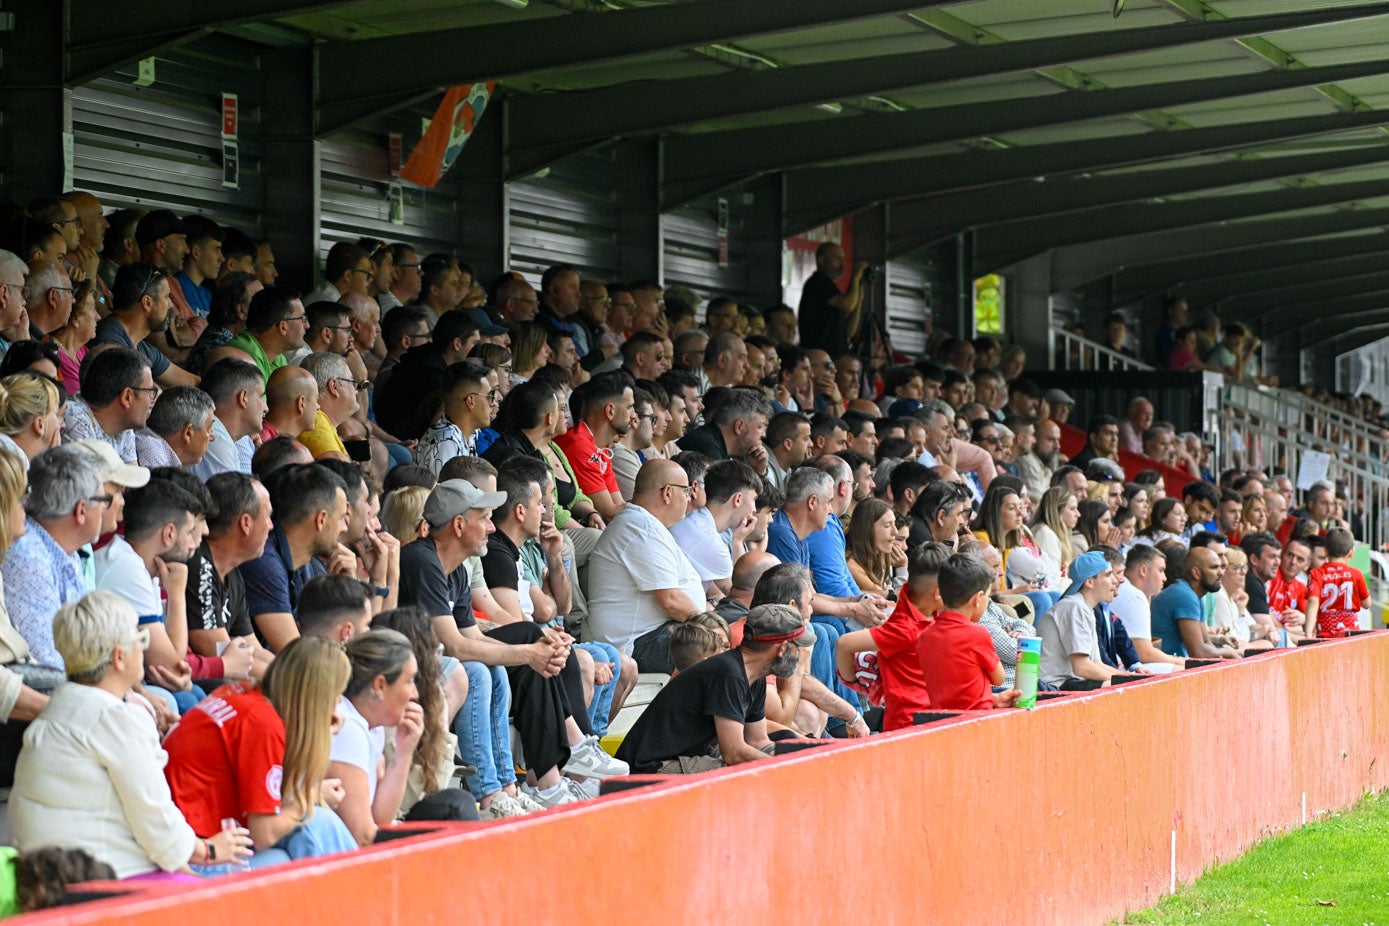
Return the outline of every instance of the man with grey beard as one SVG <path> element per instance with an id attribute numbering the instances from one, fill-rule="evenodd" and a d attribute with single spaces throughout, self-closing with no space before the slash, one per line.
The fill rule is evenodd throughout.
<path id="1" fill-rule="evenodd" d="M 800 648 L 810 644 L 805 619 L 796 608 L 776 603 L 755 607 L 747 615 L 742 645 L 697 662 L 671 680 L 646 709 L 618 749 L 618 758 L 639 772 L 672 774 L 693 773 L 756 760 L 771 754 L 773 747 L 765 726 L 766 677 L 791 678 L 798 670 Z"/>

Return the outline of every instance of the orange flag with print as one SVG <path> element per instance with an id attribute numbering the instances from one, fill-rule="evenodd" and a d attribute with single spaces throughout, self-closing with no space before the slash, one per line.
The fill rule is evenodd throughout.
<path id="1" fill-rule="evenodd" d="M 401 178 L 423 187 L 434 187 L 454 162 L 473 133 L 496 87 L 495 81 L 451 87 L 446 93 L 427 130 L 411 153 L 400 174 Z"/>

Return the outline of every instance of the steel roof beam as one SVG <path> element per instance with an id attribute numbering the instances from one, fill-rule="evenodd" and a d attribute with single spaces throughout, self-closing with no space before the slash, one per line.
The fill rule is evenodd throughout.
<path id="1" fill-rule="evenodd" d="M 1389 124 L 1389 110 L 1355 113 L 1339 113 L 1166 132 L 1154 131 L 1145 133 L 1012 148 L 792 171 L 786 174 L 787 234 L 817 226 L 828 220 L 881 201 L 898 200 L 948 191 L 993 187 L 1012 182 L 1141 164 L 1213 152 L 1235 150 L 1290 139 Z"/>
<path id="2" fill-rule="evenodd" d="M 1230 161 L 1196 167 L 1159 169 L 1096 177 L 1068 178 L 1053 182 L 1028 182 L 901 201 L 892 205 L 892 235 L 905 247 L 909 242 L 930 243 L 966 228 L 1079 211 L 1185 193 L 1374 164 L 1389 161 L 1389 139 L 1384 146 L 1302 155 Z"/>
<path id="3" fill-rule="evenodd" d="M 1281 286 L 1266 286 L 1260 291 L 1239 294 L 1220 303 L 1220 313 L 1223 319 L 1234 320 L 1258 319 L 1265 322 L 1290 312 L 1300 311 L 1303 304 L 1348 297 L 1371 291 L 1389 290 L 1389 264 L 1381 254 L 1367 258 L 1358 259 L 1373 267 L 1357 272 L 1347 272 L 1344 268 L 1349 262 L 1337 262 L 1341 268 L 1319 268 L 1316 277 Z M 1304 274 L 1310 272 L 1305 268 L 1300 268 Z"/>
<path id="4" fill-rule="evenodd" d="M 1052 255 L 1052 288 L 1057 291 L 1072 289 L 1126 268 L 1189 259 L 1203 259 L 1210 255 L 1252 248 L 1259 250 L 1228 255 L 1231 266 L 1253 254 L 1265 259 L 1272 245 L 1289 245 L 1303 238 L 1312 239 L 1331 234 L 1389 226 L 1389 208 L 1338 211 L 1332 214 L 1276 218 L 1208 227 L 1129 236 L 1096 243 L 1058 248 Z M 1389 244 L 1389 235 L 1381 238 Z"/>
<path id="5" fill-rule="evenodd" d="M 1043 96 L 955 105 L 896 113 L 876 113 L 734 130 L 672 135 L 666 138 L 663 156 L 665 208 L 674 208 L 694 198 L 767 172 L 1026 129 L 1152 111 L 1169 107 L 1324 84 L 1389 73 L 1389 59 L 1354 64 L 1284 70 L 1102 90 L 1061 92 Z M 513 156 L 530 165 L 529 152 L 513 152 Z"/>
<path id="6" fill-rule="evenodd" d="M 329 132 L 351 123 L 428 96 L 448 86 L 659 52 L 824 24 L 872 18 L 921 8 L 922 0 L 762 0 L 697 0 L 595 13 L 582 13 L 523 19 L 495 24 L 319 45 L 320 134 Z M 942 5 L 962 0 L 928 1 L 925 5 Z"/>
<path id="7" fill-rule="evenodd" d="M 1384 261 L 1376 266 L 1389 265 L 1389 236 L 1380 231 L 1363 234 L 1304 241 L 1281 242 L 1243 252 L 1152 263 L 1119 271 L 1114 278 L 1114 304 L 1122 305 L 1155 295 L 1179 290 L 1196 305 L 1216 301 L 1262 283 L 1280 273 L 1304 273 L 1345 260 Z"/>
<path id="8" fill-rule="evenodd" d="M 1103 241 L 1111 238 L 1187 228 L 1255 217 L 1389 196 L 1389 179 L 1251 193 L 1205 197 L 1195 200 L 1139 206 L 1106 207 L 1071 214 L 983 227 L 975 230 L 976 272 L 988 272 L 1049 248 Z"/>
<path id="9" fill-rule="evenodd" d="M 964 47 L 653 82 L 632 82 L 599 89 L 524 96 L 516 100 L 510 143 L 512 150 L 552 149 L 558 154 L 621 136 L 649 133 L 710 120 L 883 93 L 927 84 L 1024 71 L 1073 62 L 1287 30 L 1389 14 L 1389 3 L 1350 7 L 1049 37 L 989 46 Z M 469 71 L 468 56 L 448 55 L 456 72 Z"/>
<path id="10" fill-rule="evenodd" d="M 170 3 L 144 0 L 119 4 L 116 10 L 108 0 L 67 0 L 66 84 L 72 86 L 86 82 L 120 66 L 207 35 L 215 30 L 240 24 L 321 11 L 345 5 L 353 0 L 205 0 Z"/>
<path id="11" fill-rule="evenodd" d="M 1366 322 L 1382 320 L 1389 316 L 1389 291 L 1380 291 L 1365 294 L 1356 298 L 1332 301 L 1308 306 L 1307 312 L 1317 312 L 1317 317 L 1309 321 L 1306 317 L 1265 328 L 1266 337 L 1276 337 L 1289 331 L 1297 330 L 1305 343 L 1316 343 L 1348 333 L 1364 326 Z"/>

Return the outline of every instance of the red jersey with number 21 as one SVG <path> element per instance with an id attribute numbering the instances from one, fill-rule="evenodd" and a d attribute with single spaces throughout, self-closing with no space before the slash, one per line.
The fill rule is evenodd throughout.
<path id="1" fill-rule="evenodd" d="M 1308 599 L 1318 599 L 1317 624 L 1317 636 L 1321 638 L 1332 637 L 1345 637 L 1346 631 L 1358 628 L 1359 611 L 1368 599 L 1368 590 L 1363 574 L 1357 569 L 1345 563 L 1329 562 L 1311 571 L 1309 578 Z"/>

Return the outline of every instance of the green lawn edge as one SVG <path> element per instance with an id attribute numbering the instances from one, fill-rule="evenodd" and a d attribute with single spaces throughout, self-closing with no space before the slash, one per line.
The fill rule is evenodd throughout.
<path id="1" fill-rule="evenodd" d="M 1374 924 L 1389 926 L 1389 792 L 1365 795 L 1353 808 L 1328 815 L 1295 830 L 1262 840 L 1238 859 L 1211 867 L 1196 881 L 1163 898 L 1157 905 L 1111 922 L 1111 926 L 1157 926 L 1198 923 L 1207 926 L 1262 924 L 1269 926 L 1320 926 L 1324 924 Z"/>

